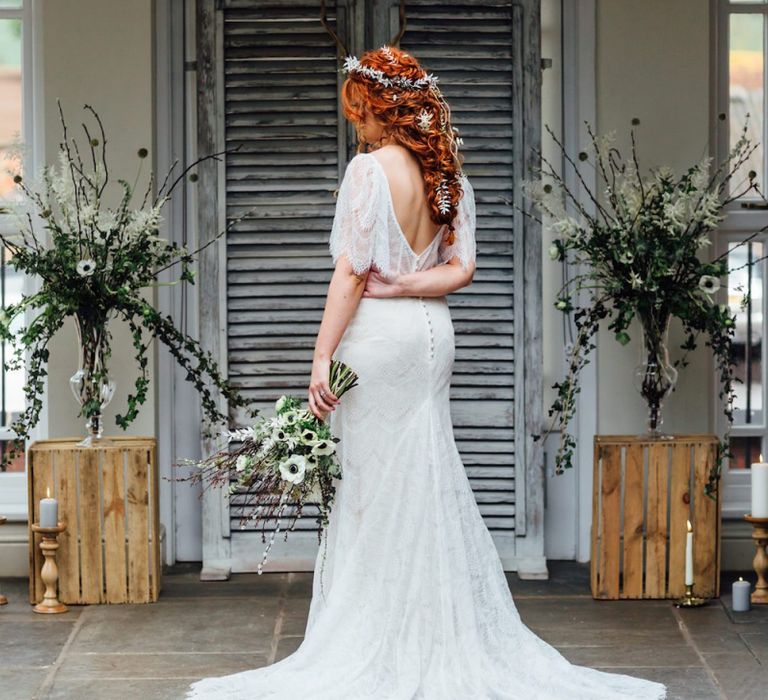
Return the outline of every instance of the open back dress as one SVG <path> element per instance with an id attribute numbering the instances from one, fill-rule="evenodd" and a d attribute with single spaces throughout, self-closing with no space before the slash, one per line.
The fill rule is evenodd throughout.
<path id="1" fill-rule="evenodd" d="M 649 700 L 667 697 L 664 684 L 574 665 L 525 626 L 516 610 L 493 540 L 481 517 L 454 439 L 449 396 L 454 356 L 454 330 L 445 297 L 362 298 L 334 354 L 359 373 L 359 383 L 330 414 L 331 428 L 340 439 L 338 446 L 343 475 L 316 564 L 309 617 L 303 642 L 295 653 L 271 666 L 196 682 L 187 697 L 211 700 L 583 700 Z M 444 226 L 424 251 L 414 252 L 395 218 L 387 176 L 373 154 L 357 154 L 349 164 L 339 192 L 329 246 L 334 262 L 343 254 L 359 274 L 375 265 L 384 275 L 425 270 L 457 257 L 464 267 L 475 259 L 475 205 L 472 187 L 466 177 L 455 221 L 456 240 L 449 246 L 444 243 Z"/>

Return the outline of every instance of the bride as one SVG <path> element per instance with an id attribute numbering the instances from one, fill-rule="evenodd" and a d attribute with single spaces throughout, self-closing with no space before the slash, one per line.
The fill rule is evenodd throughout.
<path id="1" fill-rule="evenodd" d="M 272 666 L 194 682 L 187 697 L 211 700 L 299 699 L 324 700 L 578 700 L 654 699 L 667 697 L 663 684 L 573 665 L 523 624 L 514 604 L 492 539 L 482 520 L 453 437 L 448 395 L 454 358 L 454 331 L 445 295 L 471 283 L 475 269 L 475 204 L 471 183 L 461 171 L 450 113 L 433 77 L 422 70 L 414 57 L 387 46 L 346 61 L 342 100 L 345 116 L 356 126 L 361 150 L 349 163 L 339 192 L 329 246 L 336 265 L 316 343 L 309 394 L 309 407 L 317 417 L 328 417 L 338 437 L 343 476 L 317 561 L 310 611 L 304 641 L 295 653 Z M 329 389 L 329 363 L 332 356 L 346 362 L 360 375 L 359 385 L 340 402 Z"/>

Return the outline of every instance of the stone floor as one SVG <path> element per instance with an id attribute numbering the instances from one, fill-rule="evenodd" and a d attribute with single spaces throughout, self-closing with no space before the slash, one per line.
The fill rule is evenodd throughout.
<path id="1" fill-rule="evenodd" d="M 72 607 L 66 615 L 36 616 L 26 602 L 26 580 L 0 578 L 0 589 L 9 599 L 9 605 L 0 608 L 0 700 L 166 700 L 183 697 L 188 683 L 203 676 L 224 674 L 268 664 L 291 653 L 301 641 L 310 599 L 311 576 L 306 574 L 237 575 L 230 582 L 200 583 L 195 566 L 180 566 L 166 573 L 161 600 L 153 605 Z M 511 574 L 508 580 L 523 619 L 535 632 L 561 650 L 572 662 L 659 680 L 669 685 L 671 698 L 692 699 L 765 700 L 768 696 L 768 610 L 758 609 L 742 614 L 731 614 L 729 595 L 698 610 L 678 610 L 667 601 L 594 601 L 589 595 L 587 567 L 552 561 L 549 581 L 521 581 Z M 728 574 L 722 580 L 731 582 L 735 576 Z"/>

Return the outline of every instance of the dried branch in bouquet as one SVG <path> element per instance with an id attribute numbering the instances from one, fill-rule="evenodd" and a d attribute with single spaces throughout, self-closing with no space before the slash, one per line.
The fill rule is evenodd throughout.
<path id="1" fill-rule="evenodd" d="M 327 523 L 335 495 L 335 480 L 343 476 L 336 451 L 337 438 L 332 434 L 329 425 L 302 407 L 300 398 L 282 395 L 275 403 L 275 417 L 259 417 L 251 426 L 224 431 L 221 436 L 225 444 L 219 450 L 199 461 L 185 461 L 181 464 L 196 467 L 191 474 L 177 479 L 202 484 L 204 488 L 228 488 L 230 494 L 241 498 L 241 528 L 253 522 L 262 533 L 262 540 L 266 542 L 267 532 L 271 533 L 258 569 L 260 573 L 278 533 L 283 527 L 283 520 L 288 521 L 284 531 L 286 537 L 304 515 L 305 506 L 311 504 L 318 507 L 319 538 Z M 357 375 L 344 363 L 333 360 L 330 367 L 330 389 L 339 399 L 357 384 Z"/>

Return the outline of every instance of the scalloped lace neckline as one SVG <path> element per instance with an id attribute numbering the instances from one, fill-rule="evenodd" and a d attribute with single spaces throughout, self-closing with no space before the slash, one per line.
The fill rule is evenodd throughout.
<path id="1" fill-rule="evenodd" d="M 366 153 L 376 164 L 376 166 L 383 180 L 387 194 L 387 200 L 389 209 L 398 232 L 404 243 L 408 251 L 418 260 L 431 250 L 437 240 L 439 240 L 446 226 L 446 223 L 440 226 L 433 239 L 421 253 L 416 253 L 405 235 L 396 215 L 394 208 L 394 202 L 386 173 L 380 162 L 374 157 L 372 153 Z"/>

